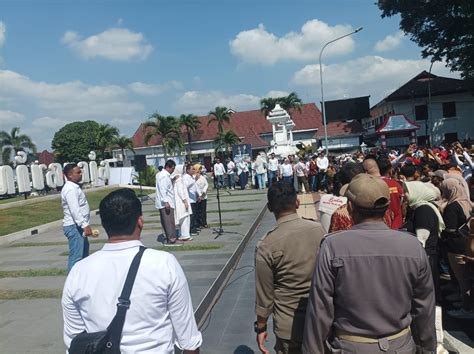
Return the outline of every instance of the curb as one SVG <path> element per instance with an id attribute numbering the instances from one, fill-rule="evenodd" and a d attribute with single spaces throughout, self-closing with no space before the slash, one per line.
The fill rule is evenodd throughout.
<path id="1" fill-rule="evenodd" d="M 249 240 L 250 240 L 267 209 L 266 204 L 260 212 L 254 222 L 225 265 L 197 307 L 194 313 L 199 330 L 202 327 L 214 305 L 215 305 L 224 289 L 227 282 L 233 273 L 233 269 L 238 262 Z"/>

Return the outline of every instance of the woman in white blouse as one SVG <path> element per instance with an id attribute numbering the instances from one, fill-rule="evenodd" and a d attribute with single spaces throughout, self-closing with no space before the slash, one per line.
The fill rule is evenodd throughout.
<path id="1" fill-rule="evenodd" d="M 201 200 L 197 202 L 197 227 L 202 228 L 208 228 L 207 221 L 207 197 L 208 183 L 206 175 L 202 173 L 202 165 L 198 164 L 195 164 L 196 176 L 196 183 L 198 187 L 202 193 Z"/>
<path id="2" fill-rule="evenodd" d="M 187 189 L 183 182 L 182 178 L 183 170 L 183 165 L 177 165 L 172 177 L 175 197 L 175 203 L 176 205 L 174 210 L 175 222 L 176 226 L 180 228 L 180 232 L 178 240 L 183 241 L 190 241 L 193 239 L 190 234 L 190 218 L 192 211 L 189 201 L 189 197 Z"/>

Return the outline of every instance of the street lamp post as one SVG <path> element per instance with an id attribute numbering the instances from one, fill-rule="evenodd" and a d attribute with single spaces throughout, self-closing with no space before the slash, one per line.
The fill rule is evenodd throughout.
<path id="1" fill-rule="evenodd" d="M 325 44 L 322 48 L 319 55 L 319 63 L 320 75 L 321 97 L 322 112 L 325 137 L 326 155 L 328 155 L 328 145 L 327 126 L 325 110 L 324 101 L 323 83 L 322 68 L 321 62 L 322 54 L 324 50 L 328 45 L 341 39 L 361 31 L 364 27 L 360 27 L 350 33 L 344 35 L 330 41 Z"/>

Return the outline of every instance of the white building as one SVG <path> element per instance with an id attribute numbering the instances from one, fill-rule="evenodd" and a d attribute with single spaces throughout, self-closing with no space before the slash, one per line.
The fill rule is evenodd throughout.
<path id="1" fill-rule="evenodd" d="M 363 126 L 367 131 L 368 138 L 388 119 L 389 115 L 403 114 L 410 120 L 421 127 L 417 132 L 417 143 L 422 146 L 430 142 L 431 146 L 436 146 L 445 141 L 449 143 L 457 140 L 462 141 L 474 138 L 474 85 L 464 80 L 436 76 L 425 71 L 419 74 L 371 108 L 371 117 L 362 121 Z"/>

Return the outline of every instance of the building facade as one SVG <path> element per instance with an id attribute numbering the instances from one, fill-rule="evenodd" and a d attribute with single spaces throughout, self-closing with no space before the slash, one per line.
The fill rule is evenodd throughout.
<path id="1" fill-rule="evenodd" d="M 363 120 L 362 125 L 366 129 L 369 139 L 391 115 L 403 114 L 411 121 L 420 127 L 415 134 L 418 145 L 429 145 L 436 146 L 444 142 L 462 141 L 474 139 L 474 88 L 472 84 L 464 80 L 442 77 L 423 71 L 384 99 L 371 108 L 371 117 Z"/>

